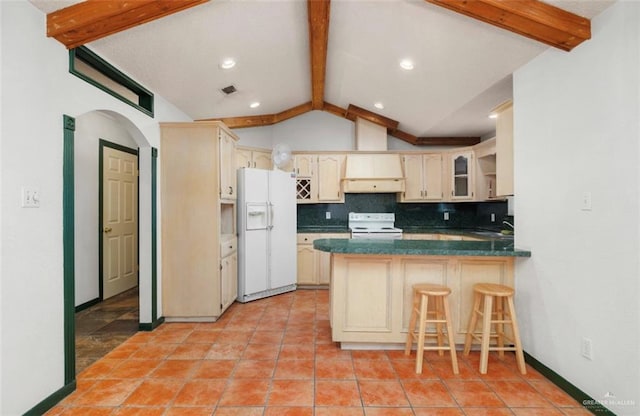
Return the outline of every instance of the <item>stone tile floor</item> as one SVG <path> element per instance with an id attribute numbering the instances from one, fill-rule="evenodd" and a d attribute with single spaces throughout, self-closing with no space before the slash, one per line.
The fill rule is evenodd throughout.
<path id="1" fill-rule="evenodd" d="M 591 413 L 529 366 L 526 376 L 518 374 L 513 354 L 507 354 L 504 359 L 491 354 L 488 375 L 478 373 L 479 352 L 472 352 L 467 358 L 459 354 L 460 375 L 452 375 L 449 357 L 426 352 L 423 373 L 419 375 L 414 372 L 415 353 L 408 357 L 401 351 L 344 351 L 331 341 L 328 313 L 328 290 L 299 290 L 294 292 L 244 304 L 234 304 L 217 323 L 165 323 L 152 332 L 138 332 L 78 375 L 77 390 L 48 412 L 48 415 L 263 415 L 346 415 L 522 415 L 587 415 Z"/>
<path id="2" fill-rule="evenodd" d="M 139 323 L 138 312 L 138 288 L 136 287 L 76 313 L 75 319 L 76 331 L 76 374 L 80 373 L 89 366 L 107 354 L 135 334 L 138 330 Z"/>

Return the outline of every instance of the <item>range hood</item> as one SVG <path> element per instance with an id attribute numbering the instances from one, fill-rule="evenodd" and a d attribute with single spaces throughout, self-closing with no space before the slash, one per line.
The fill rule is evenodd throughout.
<path id="1" fill-rule="evenodd" d="M 403 174 L 401 162 L 399 154 L 381 153 L 364 153 L 360 154 L 347 154 L 346 161 L 345 175 L 343 181 L 343 192 L 348 193 L 395 193 L 404 191 L 405 182 Z"/>

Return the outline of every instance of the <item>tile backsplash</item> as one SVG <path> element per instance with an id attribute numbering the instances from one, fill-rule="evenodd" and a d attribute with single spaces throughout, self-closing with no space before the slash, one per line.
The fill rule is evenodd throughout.
<path id="1" fill-rule="evenodd" d="M 502 229 L 502 221 L 507 218 L 507 201 L 451 203 L 398 203 L 395 194 L 383 193 L 379 194 L 345 194 L 345 203 L 315 204 L 297 204 L 297 215 L 298 227 L 348 227 L 348 212 L 392 212 L 396 214 L 396 220 L 395 225 L 400 228 L 420 227 L 447 228 L 453 228 L 457 229 L 470 228 Z M 444 212 L 449 212 L 449 221 L 444 221 Z M 495 222 L 491 221 L 491 213 L 495 214 Z M 326 212 L 330 213 L 331 219 L 326 219 Z"/>

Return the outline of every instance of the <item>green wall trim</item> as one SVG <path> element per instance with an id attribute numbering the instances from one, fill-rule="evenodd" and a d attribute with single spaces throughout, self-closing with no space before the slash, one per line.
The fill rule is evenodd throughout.
<path id="1" fill-rule="evenodd" d="M 76 48 L 69 50 L 69 72 L 74 75 L 119 100 L 135 108 L 153 118 L 154 116 L 154 94 L 126 75 L 86 47 L 81 46 Z M 138 104 L 132 101 L 87 75 L 77 70 L 74 63 L 76 59 L 81 60 L 98 72 L 120 85 L 126 88 L 138 96 Z"/>
<path id="2" fill-rule="evenodd" d="M 63 114 L 63 219 L 63 294 L 64 336 L 64 368 L 65 372 L 64 381 L 65 385 L 75 385 L 75 281 L 74 223 L 75 219 L 74 212 L 74 152 L 75 118 Z"/>
<path id="3" fill-rule="evenodd" d="M 53 393 L 49 396 L 43 400 L 31 409 L 24 413 L 24 416 L 39 416 L 44 414 L 76 389 L 76 381 L 74 380 Z"/>
<path id="4" fill-rule="evenodd" d="M 151 150 L 151 284 L 152 318 L 152 322 L 157 321 L 157 164 L 158 152 L 157 148 L 152 147 Z"/>
<path id="5" fill-rule="evenodd" d="M 98 208 L 99 212 L 98 225 L 99 245 L 98 250 L 99 268 L 98 272 L 99 282 L 99 299 L 104 300 L 103 285 L 103 269 L 104 265 L 103 260 L 103 241 L 102 237 L 103 213 L 103 204 L 104 200 L 103 193 L 103 171 L 104 167 L 103 160 L 104 147 L 110 148 L 134 155 L 138 155 L 138 150 L 129 148 L 125 146 L 102 139 L 99 139 L 99 150 L 98 165 L 99 176 L 98 191 L 99 195 Z M 139 220 L 138 222 L 138 242 L 139 240 Z M 139 217 L 139 204 L 137 204 L 138 208 L 138 219 Z M 139 243 L 138 245 L 138 260 L 139 258 Z M 138 184 L 138 193 L 139 191 L 139 182 Z"/>
<path id="6" fill-rule="evenodd" d="M 139 326 L 139 330 L 142 331 L 152 331 L 159 326 L 165 322 L 165 318 L 164 317 L 160 317 L 160 318 L 154 320 L 153 322 L 149 323 L 140 323 Z"/>
<path id="7" fill-rule="evenodd" d="M 75 307 L 75 313 L 77 313 L 101 302 L 101 298 L 96 298 Z"/>
<path id="8" fill-rule="evenodd" d="M 526 362 L 537 371 L 577 401 L 584 406 L 584 408 L 594 414 L 601 415 L 610 415 L 615 416 L 615 414 L 574 385 L 536 359 L 525 351 L 524 354 Z"/>

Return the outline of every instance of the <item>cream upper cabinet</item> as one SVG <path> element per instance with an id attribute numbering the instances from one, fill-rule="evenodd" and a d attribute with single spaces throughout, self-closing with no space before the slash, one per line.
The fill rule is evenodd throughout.
<path id="1" fill-rule="evenodd" d="M 461 200 L 473 200 L 475 195 L 474 190 L 474 176 L 475 168 L 473 150 L 464 150 L 466 151 L 451 152 L 449 155 L 449 166 L 451 191 L 450 198 L 452 201 Z"/>
<path id="2" fill-rule="evenodd" d="M 271 151 L 266 149 L 262 149 L 242 147 L 238 147 L 236 150 L 236 164 L 237 168 L 247 167 L 252 168 L 267 169 L 271 169 L 272 167 Z"/>
<path id="3" fill-rule="evenodd" d="M 444 197 L 442 180 L 443 164 L 442 154 L 406 154 L 402 156 L 405 179 L 405 191 L 400 194 L 400 202 L 413 202 L 440 201 Z"/>
<path id="4" fill-rule="evenodd" d="M 317 155 L 302 154 L 298 154 L 294 156 L 294 167 L 296 175 L 303 177 L 311 177 L 315 175 L 315 171 L 317 159 Z"/>
<path id="5" fill-rule="evenodd" d="M 296 175 L 296 199 L 298 203 L 313 203 L 317 202 L 317 182 L 316 169 L 317 155 L 302 154 L 304 155 L 294 155 L 294 171 Z"/>
<path id="6" fill-rule="evenodd" d="M 475 158 L 476 158 L 475 199 L 479 201 L 496 199 L 496 142 L 495 138 L 491 138 L 480 143 L 474 146 Z"/>
<path id="7" fill-rule="evenodd" d="M 514 194 L 514 187 L 513 140 L 513 108 L 511 102 L 506 102 L 493 111 L 497 114 L 496 127 L 496 167 L 497 185 L 496 192 L 497 196 L 506 196 Z"/>
<path id="8" fill-rule="evenodd" d="M 344 202 L 344 195 L 341 188 L 341 181 L 343 174 L 345 155 L 336 153 L 318 155 L 310 154 L 298 154 L 294 155 L 294 171 L 296 174 L 296 181 L 297 203 L 303 203 L 334 202 Z"/>
<path id="9" fill-rule="evenodd" d="M 340 186 L 345 157 L 343 154 L 332 154 L 328 155 L 319 155 L 317 164 L 318 168 L 318 201 L 344 201 L 344 197 Z"/>
<path id="10" fill-rule="evenodd" d="M 254 168 L 264 169 L 268 170 L 272 168 L 272 160 L 271 151 L 264 150 L 266 151 L 253 151 L 253 160 Z"/>
<path id="11" fill-rule="evenodd" d="M 235 200 L 237 197 L 237 189 L 236 184 L 237 180 L 236 175 L 236 165 L 235 144 L 236 138 L 224 129 L 218 129 L 218 136 L 220 143 L 219 165 L 220 167 L 220 197 L 224 200 Z"/>

